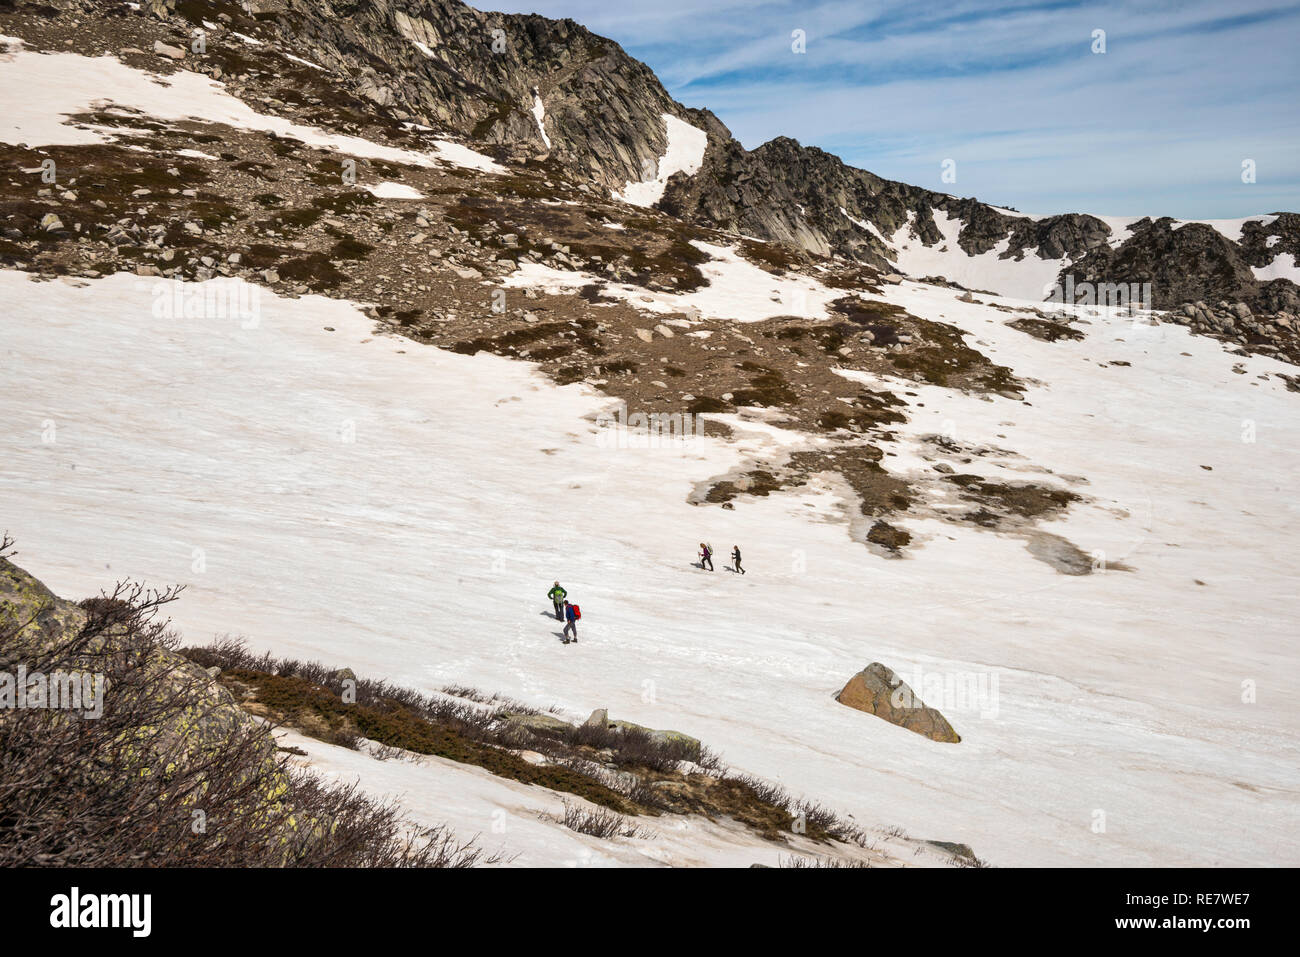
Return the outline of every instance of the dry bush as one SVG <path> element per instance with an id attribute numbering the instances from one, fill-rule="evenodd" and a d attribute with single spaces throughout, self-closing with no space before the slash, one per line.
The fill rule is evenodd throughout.
<path id="1" fill-rule="evenodd" d="M 61 634 L 43 634 L 31 627 L 44 612 L 23 621 L 0 619 L 0 670 L 103 674 L 108 682 L 100 718 L 71 711 L 34 707 L 0 711 L 0 867 L 31 866 L 127 867 L 249 867 L 272 866 L 337 867 L 469 866 L 500 861 L 441 828 L 420 831 L 406 822 L 395 805 L 378 802 L 352 787 L 336 787 L 290 767 L 276 749 L 270 726 L 251 720 L 170 650 L 176 642 L 157 612 L 178 595 L 175 589 L 156 592 L 121 583 L 113 592 L 80 603 L 87 616 L 84 626 Z"/>
<path id="2" fill-rule="evenodd" d="M 793 819 L 799 818 L 803 820 L 809 834 L 819 834 L 836 841 L 867 847 L 870 843 L 870 835 L 862 828 L 850 821 L 845 820 L 833 811 L 815 802 L 794 799 L 781 785 L 744 774 L 736 776 L 727 775 L 723 779 L 736 781 L 750 789 L 759 801 L 783 809 Z"/>
<path id="3" fill-rule="evenodd" d="M 575 831 L 602 839 L 610 839 L 615 837 L 636 838 L 649 838 L 650 832 L 628 821 L 622 816 L 601 808 L 585 809 L 566 802 L 562 821 L 565 826 Z"/>
<path id="4" fill-rule="evenodd" d="M 661 772 L 674 771 L 682 761 L 698 762 L 702 756 L 702 749 L 694 742 L 661 738 L 636 728 L 611 728 L 604 725 L 577 725 L 561 735 L 561 740 L 573 747 L 583 747 L 608 753 L 608 761 L 618 767 L 636 767 Z"/>
<path id="5" fill-rule="evenodd" d="M 494 744 L 504 744 L 499 720 L 503 712 L 536 714 L 538 709 L 499 695 L 486 695 L 476 689 L 458 686 L 444 688 L 444 696 L 428 695 L 383 681 L 355 677 L 355 704 L 388 712 L 402 710 L 417 715 L 430 723 L 448 727 L 473 740 Z M 243 638 L 224 636 L 208 646 L 183 648 L 181 654 L 205 668 L 215 666 L 229 672 L 247 671 L 287 678 L 298 678 L 328 690 L 337 696 L 343 695 L 345 679 L 341 671 L 317 662 L 303 662 L 296 659 L 278 659 L 268 653 L 257 655 L 249 651 Z"/>

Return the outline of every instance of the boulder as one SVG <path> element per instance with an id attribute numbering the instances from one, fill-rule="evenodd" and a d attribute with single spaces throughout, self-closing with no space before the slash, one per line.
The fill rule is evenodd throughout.
<path id="1" fill-rule="evenodd" d="M 534 733 L 544 735 L 554 735 L 566 732 L 573 727 L 569 723 L 550 714 L 542 713 L 505 713 L 500 716 L 510 726 L 521 728 Z"/>
<path id="2" fill-rule="evenodd" d="M 836 700 L 854 709 L 873 714 L 899 726 L 939 742 L 958 743 L 961 739 L 941 713 L 925 705 L 915 693 L 889 668 L 880 662 L 874 662 L 850 680 L 836 696 Z"/>
<path id="3" fill-rule="evenodd" d="M 654 741 L 664 743 L 674 743 L 683 744 L 697 751 L 701 746 L 701 742 L 697 739 L 684 733 L 673 730 L 655 729 L 650 728 L 624 720 L 610 720 L 608 726 L 622 731 L 636 730 L 646 734 Z"/>
<path id="4" fill-rule="evenodd" d="M 181 60 L 185 58 L 186 54 L 185 50 L 179 47 L 166 44 L 161 41 L 155 41 L 153 48 L 153 52 L 157 55 L 169 58 L 175 60 Z"/>
<path id="5" fill-rule="evenodd" d="M 6 559 L 0 557 L 0 634 L 7 639 L 0 647 L 0 672 L 13 672 L 20 663 L 33 673 L 42 667 L 104 674 L 107 708 L 127 709 L 137 705 L 152 721 L 133 740 L 121 742 L 116 757 L 116 772 L 167 778 L 189 766 L 201 766 L 236 740 L 255 750 L 259 781 L 266 791 L 247 795 L 266 813 L 274 813 L 279 796 L 288 789 L 287 774 L 276 759 L 274 738 L 255 734 L 259 724 L 209 672 L 161 643 L 138 645 L 139 638 L 114 625 L 70 652 L 68 642 L 86 626 L 90 613 L 80 605 L 57 597 L 41 582 Z M 75 720 L 66 711 L 53 712 L 50 721 Z M 0 708 L 0 736 L 12 713 Z M 96 767 L 86 767 L 87 780 L 95 784 Z M 194 803 L 200 795 L 185 796 L 183 804 Z"/>
<path id="6" fill-rule="evenodd" d="M 603 726 L 611 730 L 625 731 L 636 731 L 644 734 L 656 742 L 684 744 L 691 750 L 698 751 L 701 747 L 701 742 L 692 736 L 673 730 L 652 729 L 629 721 L 608 718 L 608 709 L 598 709 L 593 711 L 584 723 L 584 727 L 598 727 Z"/>

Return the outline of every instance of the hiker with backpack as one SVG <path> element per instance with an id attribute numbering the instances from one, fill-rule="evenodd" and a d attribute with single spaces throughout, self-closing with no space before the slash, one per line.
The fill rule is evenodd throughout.
<path id="1" fill-rule="evenodd" d="M 557 620 L 563 620 L 563 611 L 564 599 L 568 596 L 566 591 L 556 580 L 551 590 L 547 592 L 547 597 L 552 600 L 555 616 Z"/>
<path id="2" fill-rule="evenodd" d="M 734 570 L 744 576 L 745 571 L 741 565 L 741 553 L 739 548 L 737 545 L 733 545 L 732 555 Z"/>
<path id="3" fill-rule="evenodd" d="M 701 560 L 700 564 L 701 570 L 707 566 L 708 570 L 713 571 L 714 569 L 711 558 L 713 551 L 709 545 L 705 543 L 700 543 L 700 551 L 699 556 Z"/>
<path id="4" fill-rule="evenodd" d="M 563 602 L 566 624 L 563 633 L 565 637 L 565 641 L 571 640 L 575 642 L 578 640 L 576 626 L 581 617 L 580 607 L 566 600 Z M 572 632 L 572 638 L 569 639 L 570 632 Z"/>

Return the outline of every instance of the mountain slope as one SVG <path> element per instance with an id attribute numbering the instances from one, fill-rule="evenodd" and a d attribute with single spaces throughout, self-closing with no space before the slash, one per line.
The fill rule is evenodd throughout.
<path id="1" fill-rule="evenodd" d="M 675 179 L 661 207 L 683 219 L 827 255 L 842 255 L 885 268 L 899 267 L 888 239 L 907 226 L 925 247 L 944 241 L 933 215 L 939 210 L 961 223 L 957 245 L 969 256 L 983 255 L 996 247 L 999 259 L 1036 259 L 1079 270 L 1076 282 L 1151 284 L 1152 305 L 1163 310 L 1194 300 L 1242 302 L 1268 313 L 1300 311 L 1295 257 L 1300 256 L 1300 228 L 1292 215 L 1247 232 L 1240 241 L 1194 229 L 1185 236 L 1166 218 L 1161 229 L 1124 230 L 1098 217 L 1079 213 L 1033 218 L 1008 213 L 979 202 L 887 180 L 848 166 L 835 157 L 782 136 L 747 152 L 710 112 L 687 109 L 671 99 L 651 70 L 610 42 L 565 19 L 481 13 L 455 0 L 420 0 L 412 4 L 286 1 L 283 6 L 264 0 L 258 6 L 274 12 L 284 33 L 305 41 L 317 61 L 343 69 L 359 94 L 504 149 L 511 157 L 546 154 L 569 176 L 614 190 L 647 178 L 669 147 L 664 115 L 688 122 L 709 135 L 702 170 Z M 1263 281 L 1255 274 L 1286 256 L 1294 257 L 1277 278 Z M 534 117 L 536 103 L 543 103 L 544 121 Z"/>

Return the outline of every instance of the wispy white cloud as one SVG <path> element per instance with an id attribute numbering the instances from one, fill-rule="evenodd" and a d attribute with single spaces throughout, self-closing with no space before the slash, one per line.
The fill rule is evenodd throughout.
<path id="1" fill-rule="evenodd" d="M 1240 0 L 1230 7 L 1214 0 L 958 0 L 932 5 L 900 0 L 747 3 L 673 0 L 627 6 L 581 0 L 536 0 L 528 6 L 549 16 L 568 16 L 618 42 L 657 71 L 671 93 L 687 105 L 709 107 L 751 148 L 779 134 L 794 137 L 885 176 L 1037 212 L 1161 213 L 1186 218 L 1230 217 L 1300 207 L 1300 112 L 1295 109 L 1300 2 Z M 957 160 L 957 184 L 939 182 L 940 163 L 948 157 Z M 1241 163 L 1250 158 L 1258 164 L 1257 183 L 1241 183 Z M 807 53 L 791 52 L 793 29 L 806 31 Z M 1092 53 L 1093 30 L 1105 30 L 1106 53 Z"/>

